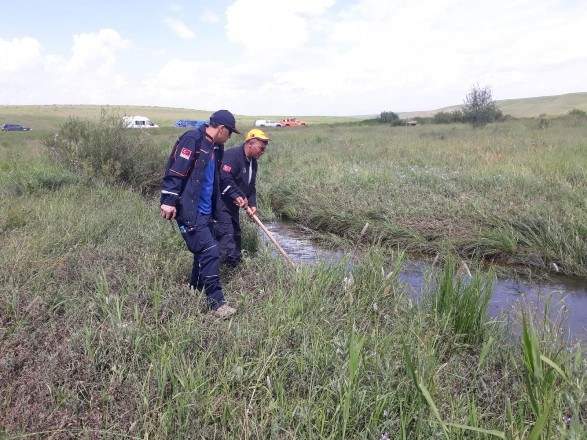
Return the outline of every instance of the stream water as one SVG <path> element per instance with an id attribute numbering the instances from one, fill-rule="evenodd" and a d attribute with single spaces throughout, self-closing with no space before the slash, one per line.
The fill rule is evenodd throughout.
<path id="1" fill-rule="evenodd" d="M 542 280 L 537 282 L 518 279 L 509 279 L 499 278 L 494 281 L 488 312 L 489 317 L 497 317 L 512 310 L 521 305 L 530 310 L 542 311 L 546 302 L 550 300 L 550 313 L 551 319 L 563 317 L 562 325 L 567 337 L 574 341 L 580 341 L 582 346 L 587 346 L 587 279 L 556 276 L 546 281 Z M 307 238 L 299 231 L 283 223 L 273 222 L 265 225 L 287 254 L 299 265 L 314 264 L 319 261 L 331 262 L 336 263 L 344 256 L 343 252 L 322 249 Z M 419 297 L 425 288 L 425 276 L 431 269 L 431 264 L 414 261 L 405 261 L 403 270 L 400 275 L 400 280 L 408 286 L 413 297 Z M 260 231 L 261 236 L 269 245 L 275 249 L 264 234 Z"/>

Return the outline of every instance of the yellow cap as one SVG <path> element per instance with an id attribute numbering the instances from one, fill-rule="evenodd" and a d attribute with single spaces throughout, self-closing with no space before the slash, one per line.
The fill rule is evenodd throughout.
<path id="1" fill-rule="evenodd" d="M 252 129 L 247 133 L 246 137 L 246 141 L 248 141 L 252 139 L 259 139 L 263 141 L 268 141 L 272 140 L 261 130 L 259 129 Z"/>

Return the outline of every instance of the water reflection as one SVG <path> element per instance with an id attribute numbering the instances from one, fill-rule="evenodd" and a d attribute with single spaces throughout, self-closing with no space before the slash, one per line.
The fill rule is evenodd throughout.
<path id="1" fill-rule="evenodd" d="M 534 282 L 517 279 L 499 279 L 494 282 L 488 313 L 490 317 L 497 317 L 504 312 L 508 313 L 521 303 L 527 309 L 543 311 L 545 303 L 550 300 L 550 312 L 552 320 L 561 313 L 566 316 L 564 323 L 567 330 L 567 336 L 587 342 L 587 279 L 563 277 L 556 277 L 549 281 Z M 344 256 L 343 252 L 323 249 L 318 247 L 298 231 L 282 223 L 274 222 L 265 225 L 289 256 L 298 264 L 314 264 L 318 261 L 337 262 Z M 431 267 L 428 263 L 406 261 L 399 279 L 408 286 L 411 294 L 417 297 L 421 295 L 425 288 L 425 275 L 431 271 Z M 263 240 L 269 241 L 260 230 Z"/>
<path id="2" fill-rule="evenodd" d="M 345 254 L 340 251 L 327 250 L 319 248 L 308 239 L 303 236 L 300 232 L 282 223 L 276 222 L 264 224 L 267 228 L 289 256 L 298 264 L 314 264 L 319 261 L 334 262 L 338 262 Z M 259 230 L 261 237 L 271 244 L 265 235 Z"/>

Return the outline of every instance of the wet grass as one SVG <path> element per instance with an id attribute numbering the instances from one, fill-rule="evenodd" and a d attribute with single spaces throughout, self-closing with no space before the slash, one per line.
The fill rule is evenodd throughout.
<path id="1" fill-rule="evenodd" d="M 555 267 L 563 274 L 587 276 L 587 173 L 582 165 L 587 159 L 587 121 L 579 124 L 562 117 L 543 130 L 534 120 L 508 122 L 476 130 L 464 126 L 378 127 L 311 127 L 303 132 L 290 130 L 274 133 L 271 151 L 265 156 L 259 180 L 268 203 L 276 214 L 326 234 L 332 233 L 353 243 L 366 223 L 370 226 L 361 239 L 367 244 L 380 243 L 434 256 L 449 247 L 463 258 L 490 261 L 545 270 Z"/>
<path id="2" fill-rule="evenodd" d="M 240 311 L 230 322 L 212 319 L 201 298 L 185 290 L 191 259 L 180 237 L 158 214 L 158 196 L 146 197 L 124 186 L 108 185 L 44 161 L 42 145 L 30 138 L 39 153 L 26 157 L 17 141 L 1 147 L 0 166 L 0 322 L 0 438 L 186 438 L 372 439 L 399 438 L 524 438 L 563 439 L 582 438 L 587 417 L 587 364 L 582 350 L 564 343 L 561 328 L 534 312 L 518 320 L 524 332 L 512 336 L 502 323 L 486 319 L 486 292 L 492 276 L 460 269 L 461 260 L 445 251 L 442 264 L 428 274 L 425 300 L 417 302 L 399 276 L 406 253 L 391 244 L 390 236 L 416 250 L 446 228 L 424 232 L 417 228 L 393 224 L 376 212 L 384 199 L 363 200 L 367 190 L 398 182 L 398 176 L 375 167 L 382 152 L 372 154 L 371 162 L 362 165 L 350 192 L 346 166 L 331 169 L 312 159 L 307 167 L 298 167 L 297 185 L 286 185 L 295 171 L 279 165 L 319 157 L 333 165 L 330 148 L 316 149 L 316 137 L 337 132 L 335 128 L 311 131 L 307 147 L 289 148 L 302 134 L 294 130 L 279 132 L 270 153 L 263 159 L 263 210 L 303 220 L 306 224 L 350 238 L 375 242 L 352 267 L 345 261 L 291 270 L 284 260 L 256 240 L 256 225 L 246 222 L 244 241 L 248 250 L 239 269 L 222 273 L 226 296 Z M 325 182 L 340 185 L 337 191 L 304 193 L 312 188 L 305 173 L 312 175 L 317 188 Z M 342 128 L 341 134 L 370 139 L 372 129 Z M 414 169 L 407 182 L 430 182 L 420 167 Z M 328 203 L 319 216 L 313 197 Z M 330 227 L 325 214 L 329 213 L 343 228 Z M 493 241 L 508 243 L 496 234 Z M 422 217 L 431 210 L 422 206 Z"/>

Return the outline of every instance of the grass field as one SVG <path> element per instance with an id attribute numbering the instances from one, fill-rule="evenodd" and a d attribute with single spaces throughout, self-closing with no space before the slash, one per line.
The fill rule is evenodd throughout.
<path id="1" fill-rule="evenodd" d="M 515 309 L 497 321 L 488 321 L 486 311 L 494 272 L 474 270 L 483 259 L 544 271 L 555 266 L 564 273 L 585 275 L 587 224 L 586 120 L 564 116 L 542 125 L 539 120 L 511 121 L 477 130 L 464 126 L 386 127 L 328 123 L 297 129 L 267 129 L 273 140 L 260 163 L 259 194 L 261 219 L 288 218 L 311 231 L 324 243 L 359 252 L 359 261 L 292 269 L 258 242 L 255 225 L 245 222 L 246 255 L 240 267 L 222 274 L 227 299 L 240 310 L 230 322 L 213 319 L 200 298 L 184 288 L 192 261 L 179 235 L 158 214 L 158 195 L 144 182 L 154 177 L 140 170 L 160 163 L 159 174 L 178 131 L 168 127 L 140 133 L 109 127 L 89 128 L 89 144 L 60 129 L 69 115 L 55 109 L 18 107 L 23 122 L 37 128 L 31 132 L 0 133 L 0 407 L 0 438 L 103 439 L 235 439 L 583 439 L 587 434 L 587 362 L 582 347 L 563 340 L 560 324 L 546 319 L 549 310 Z M 399 277 L 407 252 L 441 258 L 442 264 L 428 274 L 422 301 L 415 303 Z M 70 143 L 71 161 L 53 161 L 54 154 L 46 147 L 62 139 Z M 121 149 L 136 172 L 128 177 L 121 159 L 111 160 Z M 98 109 L 83 108 L 79 116 L 91 122 L 100 116 Z M 161 122 L 190 116 L 161 109 Z M 474 275 L 469 279 L 457 270 L 464 258 Z M 243 141 L 235 135 L 230 146 Z"/>
<path id="2" fill-rule="evenodd" d="M 562 118 L 544 129 L 534 120 L 497 124 L 480 131 L 464 126 L 389 127 L 340 127 L 310 128 L 302 135 L 293 131 L 275 133 L 276 142 L 267 158 L 261 177 L 263 193 L 274 212 L 314 230 L 334 234 L 337 243 L 342 236 L 352 242 L 380 243 L 434 256 L 446 249 L 453 249 L 463 257 L 548 270 L 554 267 L 566 274 L 586 276 L 587 174 L 583 165 L 587 159 L 586 126 L 584 119 Z M 367 222 L 370 228 L 363 237 L 358 236 Z"/>
<path id="3" fill-rule="evenodd" d="M 169 128 L 177 121 L 181 119 L 198 119 L 207 120 L 213 111 L 203 110 L 140 106 L 108 106 L 78 105 L 54 105 L 32 106 L 0 106 L 0 125 L 4 123 L 17 123 L 43 130 L 57 130 L 62 122 L 69 117 L 73 117 L 91 120 L 97 120 L 100 116 L 102 110 L 107 109 L 112 112 L 122 115 L 138 115 L 147 117 L 163 128 Z M 351 117 L 305 116 L 295 116 L 311 124 L 354 122 L 356 118 Z M 253 127 L 255 119 L 268 119 L 279 120 L 283 117 L 289 117 L 289 115 L 260 115 L 256 116 L 236 115 L 237 127 Z"/>

